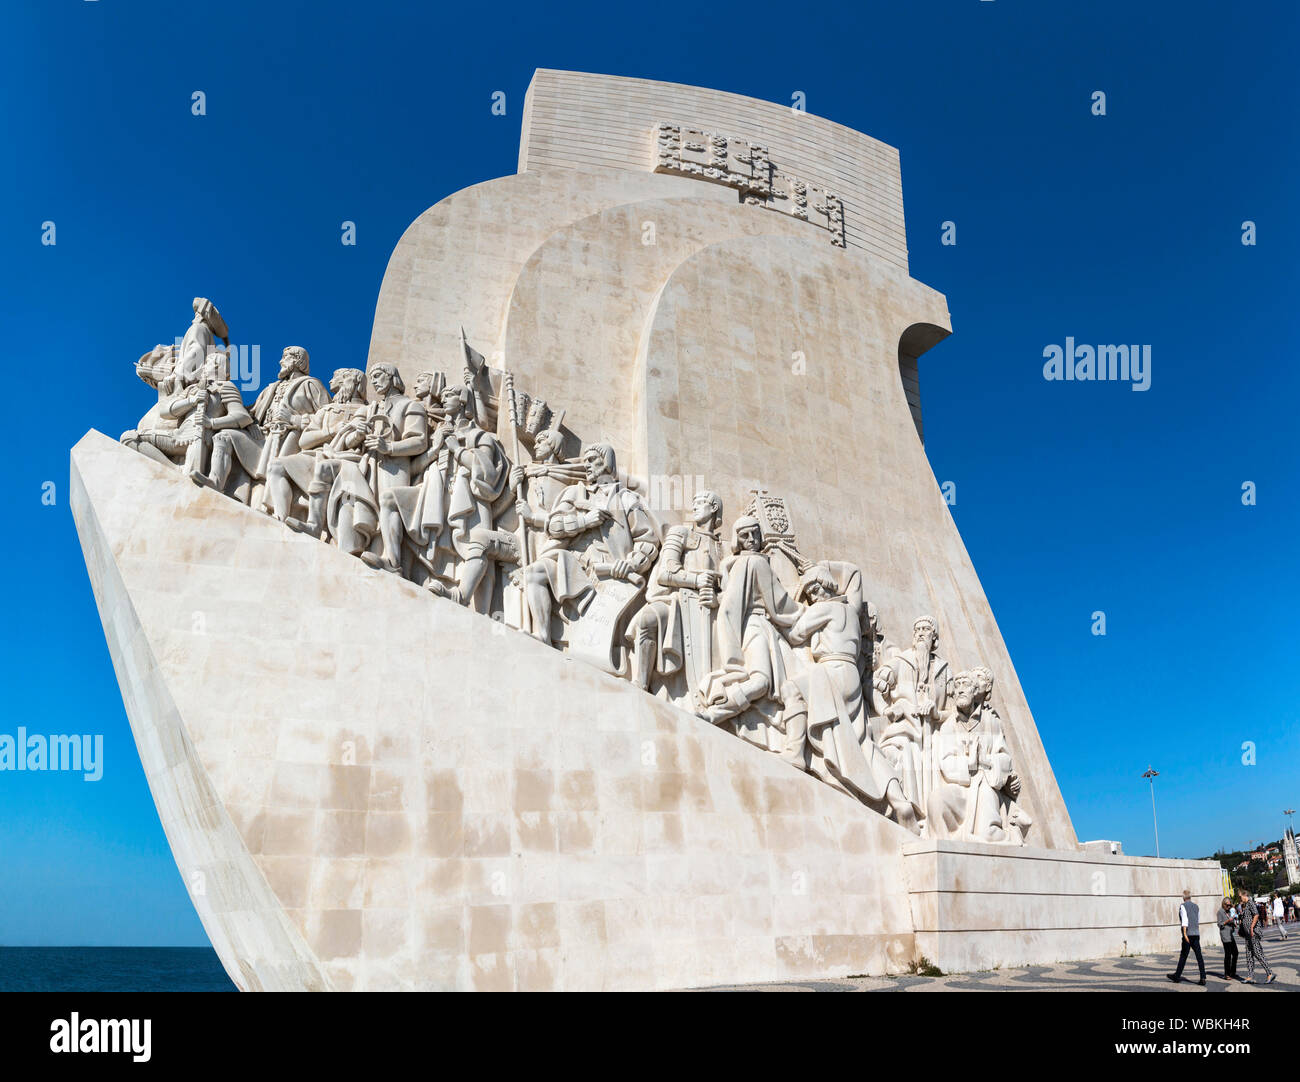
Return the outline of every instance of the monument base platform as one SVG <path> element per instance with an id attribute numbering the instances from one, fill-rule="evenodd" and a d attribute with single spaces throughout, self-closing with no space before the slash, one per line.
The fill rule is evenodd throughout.
<path id="1" fill-rule="evenodd" d="M 969 972 L 1171 950 L 1178 945 L 1177 906 L 1184 889 L 1189 889 L 1200 907 L 1203 937 L 1215 931 L 1214 917 L 1221 898 L 1221 871 L 1216 862 L 1117 856 L 1083 851 L 1066 851 L 930 840 L 905 845 L 903 860 L 918 952 L 945 972 Z"/>

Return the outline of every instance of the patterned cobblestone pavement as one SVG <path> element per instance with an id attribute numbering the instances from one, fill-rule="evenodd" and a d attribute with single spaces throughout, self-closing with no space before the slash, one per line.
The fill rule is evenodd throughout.
<path id="1" fill-rule="evenodd" d="M 1175 984 L 1166 979 L 1177 964 L 1178 952 L 1076 962 L 937 977 L 908 976 L 847 978 L 835 980 L 715 987 L 700 991 L 924 992 L 953 990 L 972 991 L 1097 991 L 1197 993 L 1201 994 L 1300 991 L 1300 923 L 1288 925 L 1288 939 L 1284 940 L 1273 926 L 1265 932 L 1264 954 L 1278 979 L 1270 985 L 1263 985 L 1264 974 L 1257 968 L 1255 984 L 1223 980 L 1223 953 L 1216 934 L 1202 937 L 1207 973 L 1206 987 L 1198 986 L 1195 956 L 1190 954 L 1181 984 Z M 1238 974 L 1244 977 L 1246 970 L 1244 950 L 1238 964 Z"/>

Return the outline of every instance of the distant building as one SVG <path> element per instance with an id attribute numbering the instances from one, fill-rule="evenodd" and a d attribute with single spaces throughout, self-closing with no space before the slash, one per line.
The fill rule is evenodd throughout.
<path id="1" fill-rule="evenodd" d="M 1292 828 L 1288 827 L 1283 839 L 1282 847 L 1284 858 L 1287 883 L 1292 886 L 1300 884 L 1300 855 L 1295 834 Z"/>

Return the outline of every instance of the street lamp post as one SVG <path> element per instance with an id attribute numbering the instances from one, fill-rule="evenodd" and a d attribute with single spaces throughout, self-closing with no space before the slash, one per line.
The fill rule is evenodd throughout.
<path id="1" fill-rule="evenodd" d="M 1156 851 L 1157 859 L 1160 855 L 1158 833 L 1158 823 L 1156 815 L 1156 808 L 1154 794 L 1154 778 L 1160 774 L 1152 768 L 1148 766 L 1148 770 L 1141 776 L 1149 781 L 1151 789 L 1151 794 L 1153 814 L 1153 825 L 1155 833 Z"/>

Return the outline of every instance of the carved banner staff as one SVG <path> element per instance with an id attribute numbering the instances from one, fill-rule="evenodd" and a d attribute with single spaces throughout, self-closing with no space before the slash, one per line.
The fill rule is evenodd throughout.
<path id="1" fill-rule="evenodd" d="M 476 417 L 486 426 L 490 423 L 488 404 L 484 396 L 479 390 L 477 376 L 485 370 L 486 360 L 479 354 L 479 363 L 475 362 L 475 352 L 470 348 L 463 325 L 460 328 L 460 333 L 464 363 L 463 380 L 473 396 Z"/>
<path id="2" fill-rule="evenodd" d="M 512 438 L 512 463 L 521 464 L 520 444 L 518 432 L 519 428 L 519 420 L 513 374 L 508 369 L 503 377 L 508 400 L 509 420 Z M 523 516 L 519 516 L 518 539 L 521 567 L 528 562 L 527 524 Z M 516 498 L 522 498 L 522 493 L 517 493 Z"/>

